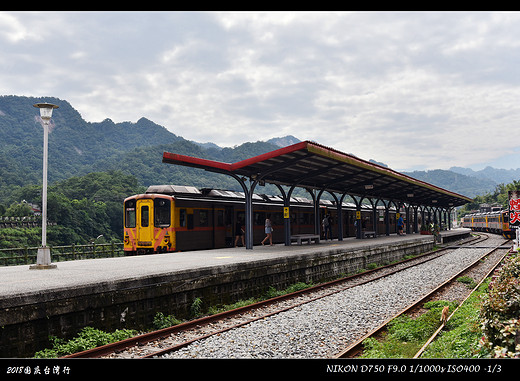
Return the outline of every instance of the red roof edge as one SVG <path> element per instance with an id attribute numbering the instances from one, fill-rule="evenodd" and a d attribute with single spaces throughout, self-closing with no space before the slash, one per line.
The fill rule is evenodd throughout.
<path id="1" fill-rule="evenodd" d="M 179 164 L 201 168 L 211 168 L 223 170 L 231 172 L 233 171 L 261 161 L 276 157 L 285 154 L 307 148 L 308 142 L 304 141 L 263 154 L 247 159 L 231 164 L 205 159 L 178 154 L 166 152 L 163 153 L 163 162 L 171 164 Z"/>
<path id="2" fill-rule="evenodd" d="M 231 171 L 232 164 L 224 163 L 216 161 L 193 157 L 174 153 L 164 152 L 163 155 L 163 162 L 173 164 L 181 164 L 201 168 L 207 167 L 219 169 L 227 171 Z"/>
<path id="3" fill-rule="evenodd" d="M 279 156 L 286 154 L 303 149 L 307 149 L 308 141 L 304 141 L 288 146 L 263 154 L 247 159 L 231 164 L 232 170 L 236 170 L 247 166 L 253 164 Z"/>

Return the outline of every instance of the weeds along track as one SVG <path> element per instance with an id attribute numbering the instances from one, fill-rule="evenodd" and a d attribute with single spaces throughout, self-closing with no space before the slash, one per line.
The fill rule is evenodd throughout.
<path id="1" fill-rule="evenodd" d="M 461 262 L 455 254 L 458 249 L 452 245 L 411 259 L 316 286 L 311 288 L 222 313 L 190 321 L 168 328 L 148 333 L 115 343 L 67 356 L 67 358 L 134 358 L 165 357 L 204 358 L 212 357 L 219 358 L 333 358 L 347 346 L 395 314 L 393 305 L 400 305 L 411 297 L 416 299 L 418 294 L 424 293 L 409 285 L 410 280 L 398 280 L 405 271 L 422 266 L 431 266 L 441 258 L 453 256 L 435 267 L 446 268 L 448 263 Z M 489 245 L 489 235 L 483 235 L 462 242 L 463 247 Z M 404 290 L 392 285 L 374 286 L 379 282 L 392 278 L 401 287 L 412 289 L 411 296 L 404 296 Z M 392 295 L 395 301 L 381 302 Z M 425 287 L 423 279 L 415 281 Z M 375 288 L 371 294 L 364 289 Z"/>

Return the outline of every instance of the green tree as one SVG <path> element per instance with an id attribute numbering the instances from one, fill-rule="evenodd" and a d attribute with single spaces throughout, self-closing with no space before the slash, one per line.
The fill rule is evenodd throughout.
<path id="1" fill-rule="evenodd" d="M 33 214 L 32 208 L 26 203 L 22 202 L 18 203 L 14 203 L 8 207 L 4 214 L 5 216 L 14 217 L 20 217 L 29 216 Z"/>
<path id="2" fill-rule="evenodd" d="M 497 204 L 501 205 L 504 209 L 508 209 L 508 191 L 516 190 L 520 190 L 520 180 L 515 180 L 511 183 L 507 184 L 501 184 L 497 185 L 494 191 L 481 195 L 476 196 L 473 201 L 463 206 L 460 210 L 460 215 L 462 216 L 468 213 L 473 210 L 478 210 L 480 205 L 484 203 L 493 204 Z"/>

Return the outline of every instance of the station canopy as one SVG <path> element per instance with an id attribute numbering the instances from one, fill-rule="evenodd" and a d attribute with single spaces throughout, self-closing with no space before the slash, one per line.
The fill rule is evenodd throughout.
<path id="1" fill-rule="evenodd" d="M 388 168 L 310 141 L 305 141 L 235 163 L 226 163 L 172 153 L 164 152 L 162 162 L 204 169 L 208 171 L 227 174 L 237 177 L 245 177 L 252 180 L 281 185 L 294 186 L 365 197 L 374 199 L 391 200 L 409 204 L 445 208 L 450 208 L 463 205 L 473 200 L 467 197 L 441 188 L 400 173 Z"/>

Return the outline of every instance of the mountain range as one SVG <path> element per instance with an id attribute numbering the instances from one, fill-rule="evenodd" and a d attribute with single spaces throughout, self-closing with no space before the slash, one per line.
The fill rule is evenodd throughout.
<path id="1" fill-rule="evenodd" d="M 55 103 L 59 108 L 53 115 L 49 140 L 49 179 L 50 183 L 89 173 L 117 170 L 134 175 L 142 185 L 163 184 L 173 184 L 232 189 L 239 189 L 237 183 L 229 177 L 185 167 L 162 164 L 162 154 L 166 151 L 226 162 L 235 162 L 299 142 L 298 138 L 291 136 L 273 138 L 267 141 L 247 142 L 234 147 L 220 147 L 213 143 L 201 143 L 190 141 L 145 118 L 141 118 L 135 123 L 129 122 L 115 123 L 109 119 L 98 122 L 87 122 L 67 101 L 51 97 L 41 98 L 7 95 L 0 97 L 0 203 L 19 201 L 9 199 L 14 189 L 28 185 L 41 184 L 43 131 L 37 109 L 32 105 L 39 102 Z M 453 167 L 448 170 L 438 170 L 405 172 L 410 176 L 470 197 L 490 192 L 500 183 L 507 183 L 520 178 L 520 170 L 507 170 L 488 167 L 478 172 L 467 168 Z"/>

